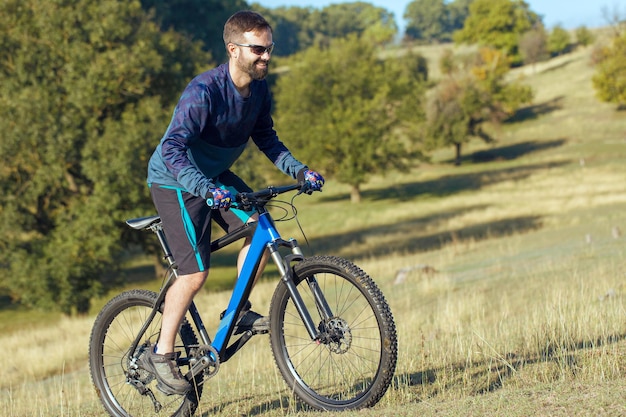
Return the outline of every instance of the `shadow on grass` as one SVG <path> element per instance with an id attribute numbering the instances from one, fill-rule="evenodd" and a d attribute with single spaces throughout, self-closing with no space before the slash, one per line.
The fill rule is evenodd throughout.
<path id="1" fill-rule="evenodd" d="M 566 143 L 566 139 L 556 139 L 558 140 L 544 141 L 529 141 L 487 150 L 475 152 L 467 157 L 469 159 L 473 162 L 489 162 L 495 160 L 512 160 L 528 154 L 562 146 Z"/>
<path id="2" fill-rule="evenodd" d="M 538 119 L 540 117 L 562 108 L 563 106 L 564 96 L 559 96 L 545 102 L 523 107 L 516 111 L 516 113 L 505 121 L 506 124 L 520 123 L 525 121 Z"/>
<path id="3" fill-rule="evenodd" d="M 451 243 L 462 243 L 468 241 L 476 241 L 539 229 L 542 225 L 541 218 L 537 216 L 521 216 L 491 222 L 487 222 L 437 233 L 425 234 L 419 232 L 429 225 L 440 223 L 472 210 L 482 210 L 484 206 L 476 206 L 470 209 L 453 210 L 429 216 L 407 220 L 390 225 L 377 226 L 352 232 L 344 232 L 333 235 L 328 235 L 311 241 L 311 247 L 315 253 L 322 253 L 335 254 L 353 259 L 382 256 L 392 253 L 423 252 L 439 249 Z M 370 241 L 387 237 L 380 245 L 373 245 Z"/>
<path id="4" fill-rule="evenodd" d="M 514 160 L 529 154 L 546 150 L 562 146 L 566 143 L 566 139 L 557 139 L 548 141 L 529 141 L 498 147 L 491 148 L 487 150 L 478 151 L 470 154 L 461 156 L 461 163 L 485 163 L 495 161 L 503 161 Z M 443 162 L 451 164 L 454 163 L 453 158 Z M 524 169 L 524 167 L 520 167 L 515 169 Z M 489 172 L 485 172 L 485 175 L 489 175 Z"/>
<path id="5" fill-rule="evenodd" d="M 423 217 L 417 217 L 388 225 L 376 226 L 351 232 L 344 232 L 315 239 L 310 244 L 315 253 L 330 253 L 352 258 L 386 255 L 395 252 L 419 252 L 439 249 L 451 242 L 459 242 L 505 236 L 538 229 L 542 225 L 540 216 L 523 216 L 476 224 L 462 228 L 431 234 L 422 233 L 426 229 L 471 211 L 484 210 L 486 206 L 477 205 L 472 207 L 445 211 Z M 367 190 L 362 193 L 363 200 L 373 201 L 405 201 L 416 200 L 417 196 L 443 197 L 467 191 L 472 191 L 488 186 L 507 181 L 515 182 L 524 180 L 537 171 L 568 165 L 567 160 L 544 164 L 534 164 L 480 172 L 449 175 L 432 180 L 394 185 L 383 189 Z M 544 143 L 527 142 L 502 148 L 504 155 L 513 158 L 522 154 L 562 145 L 565 141 L 558 140 Z M 381 245 L 362 245 L 368 240 L 382 239 L 393 235 L 393 239 L 387 238 Z M 345 194 L 332 198 L 347 199 L 349 195 Z"/>
<path id="6" fill-rule="evenodd" d="M 280 409 L 292 412 L 300 412 L 310 410 L 308 406 L 286 395 L 281 395 L 280 398 L 268 399 L 264 402 L 252 407 L 248 412 L 241 415 L 251 416 L 260 415 Z M 233 404 L 250 401 L 255 402 L 259 395 L 255 396 L 248 396 L 233 400 L 224 402 L 202 413 L 201 417 L 209 417 L 224 412 L 225 408 Z M 319 411 L 313 411 L 314 415 L 318 415 Z"/>
<path id="7" fill-rule="evenodd" d="M 472 360 L 469 366 L 465 363 L 452 364 L 444 368 L 432 369 L 417 372 L 395 375 L 392 387 L 397 390 L 414 387 L 430 388 L 424 394 L 430 397 L 444 390 L 457 389 L 474 394 L 483 394 L 496 391 L 502 387 L 505 381 L 526 366 L 540 364 L 555 364 L 560 371 L 575 374 L 580 368 L 580 364 L 577 358 L 578 354 L 584 355 L 586 350 L 622 342 L 626 339 L 626 333 L 598 337 L 593 340 L 585 340 L 557 346 L 549 346 L 537 352 L 524 355 L 518 355 L 511 353 L 500 355 L 483 360 Z M 440 374 L 445 375 L 446 383 L 439 378 Z"/>
<path id="8" fill-rule="evenodd" d="M 394 201 L 408 201 L 413 200 L 418 196 L 444 197 L 467 191 L 474 191 L 484 187 L 507 181 L 520 181 L 526 179 L 535 172 L 567 165 L 567 160 L 542 164 L 536 164 L 471 173 L 463 173 L 447 175 L 431 180 L 391 185 L 382 188 L 362 191 L 361 195 L 364 201 L 377 201 L 388 200 L 391 205 Z M 565 141 L 558 140 L 546 143 L 536 142 L 531 142 L 499 148 L 492 151 L 496 155 L 500 148 L 510 159 L 518 158 L 524 152 L 528 153 L 562 145 Z M 326 202 L 339 201 L 347 201 L 350 197 L 348 193 L 342 193 L 327 197 L 322 194 L 319 199 Z M 354 210 L 359 210 L 357 205 Z"/>

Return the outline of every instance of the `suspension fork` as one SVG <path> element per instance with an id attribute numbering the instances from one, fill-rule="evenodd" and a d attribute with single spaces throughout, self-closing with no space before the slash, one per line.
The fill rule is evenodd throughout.
<path id="1" fill-rule="evenodd" d="M 293 272 L 292 263 L 302 261 L 304 257 L 295 239 L 291 239 L 287 241 L 279 239 L 268 245 L 268 249 L 273 260 L 276 265 L 281 276 L 281 281 L 285 285 L 304 324 L 312 340 L 318 340 L 320 337 L 320 332 L 312 318 L 297 288 L 293 278 Z M 314 276 L 306 278 L 307 283 L 312 293 L 319 313 L 322 319 L 326 320 L 333 317 L 333 313 L 324 296 Z M 278 250 L 279 246 L 290 248 L 292 253 L 282 257 Z"/>

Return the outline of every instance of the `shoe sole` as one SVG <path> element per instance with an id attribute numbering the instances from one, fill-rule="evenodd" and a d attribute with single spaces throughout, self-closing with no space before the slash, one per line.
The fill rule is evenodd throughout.
<path id="1" fill-rule="evenodd" d="M 239 329 L 236 325 L 233 331 L 233 334 L 236 335 L 244 333 L 248 331 L 252 332 L 253 335 L 260 334 L 265 334 L 269 333 L 270 328 L 270 324 L 269 321 L 259 324 L 255 324 L 248 328 Z"/>
<path id="2" fill-rule="evenodd" d="M 191 384 L 188 383 L 188 387 L 182 391 L 170 386 L 159 377 L 159 375 L 156 371 L 156 369 L 149 359 L 150 358 L 142 358 L 138 360 L 138 365 L 144 369 L 152 374 L 155 378 L 157 382 L 156 388 L 160 391 L 167 396 L 176 395 L 185 395 L 192 390 Z"/>
<path id="3" fill-rule="evenodd" d="M 157 389 L 167 396 L 176 395 L 184 395 L 191 391 L 191 387 L 190 387 L 183 392 L 180 392 L 170 387 L 164 383 L 162 383 L 157 377 Z"/>

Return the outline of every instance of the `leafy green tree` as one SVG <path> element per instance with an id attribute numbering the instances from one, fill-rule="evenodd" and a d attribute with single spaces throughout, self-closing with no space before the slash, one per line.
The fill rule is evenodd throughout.
<path id="1" fill-rule="evenodd" d="M 227 58 L 222 37 L 224 23 L 234 13 L 239 10 L 248 9 L 248 3 L 244 0 L 141 0 L 142 8 L 152 12 L 164 32 L 170 29 L 189 35 L 192 39 L 202 41 L 204 45 L 204 50 L 209 51 L 216 61 L 222 62 Z"/>
<path id="2" fill-rule="evenodd" d="M 269 9 L 255 3 L 252 6 L 253 10 L 260 12 L 266 18 L 273 28 L 273 37 L 276 44 L 273 54 L 275 57 L 282 56 L 288 56 L 293 54 L 312 45 L 315 37 L 314 30 L 308 23 L 314 10 L 310 7 L 306 8 L 300 7 L 281 7 Z"/>
<path id="3" fill-rule="evenodd" d="M 268 9 L 253 3 L 253 8 L 259 11 L 268 19 L 274 30 L 274 37 L 277 42 L 275 56 L 287 56 L 315 45 L 327 45 L 331 39 L 345 37 L 352 34 L 360 36 L 365 36 L 371 41 L 380 45 L 385 44 L 393 40 L 397 33 L 398 29 L 392 13 L 383 8 L 377 7 L 365 2 L 357 2 L 333 4 L 320 9 L 313 8 L 287 7 Z"/>
<path id="4" fill-rule="evenodd" d="M 593 33 L 587 27 L 583 25 L 578 27 L 575 31 L 575 36 L 577 44 L 583 46 L 587 46 L 591 45 L 594 41 L 595 37 Z"/>
<path id="5" fill-rule="evenodd" d="M 360 186 L 368 181 L 370 175 L 383 173 L 391 169 L 403 169 L 411 165 L 419 154 L 415 148 L 418 137 L 416 125 L 421 120 L 426 68 L 424 58 L 410 54 L 396 59 L 381 60 L 376 46 L 364 38 L 351 35 L 345 38 L 332 40 L 327 48 L 316 46 L 293 56 L 290 61 L 290 71 L 278 79 L 275 90 L 276 110 L 276 126 L 282 139 L 288 143 L 296 155 L 312 164 L 325 175 L 351 186 L 351 201 L 360 202 Z"/>
<path id="6" fill-rule="evenodd" d="M 626 31 L 619 36 L 614 37 L 610 46 L 603 49 L 599 63 L 597 65 L 596 72 L 592 80 L 597 95 L 600 100 L 611 103 L 616 103 L 620 105 L 626 104 Z"/>
<path id="7" fill-rule="evenodd" d="M 406 36 L 412 39 L 418 39 L 430 42 L 437 40 L 443 40 L 448 28 L 448 12 L 444 0 L 414 0 L 407 5 L 404 15 L 405 20 L 407 21 Z"/>
<path id="8" fill-rule="evenodd" d="M 557 25 L 552 30 L 549 35 L 547 44 L 549 53 L 554 56 L 563 54 L 569 50 L 571 43 L 571 38 L 569 32 L 562 27 Z"/>
<path id="9" fill-rule="evenodd" d="M 172 107 L 189 78 L 207 58 L 200 46 L 173 32 L 163 33 L 148 18 L 138 1 L 106 0 L 5 0 L 0 5 L 0 85 L 0 129 L 3 133 L 0 143 L 0 252 L 5 254 L 0 286 L 9 290 L 14 300 L 24 304 L 81 313 L 88 311 L 90 299 L 112 284 L 109 272 L 120 255 L 123 241 L 138 240 L 136 232 L 130 239 L 122 220 L 154 212 L 145 183 L 147 161 L 168 123 Z"/>
<path id="10" fill-rule="evenodd" d="M 426 146 L 431 149 L 449 146 L 455 146 L 455 165 L 460 165 L 461 161 L 462 146 L 474 137 L 489 142 L 494 140 L 483 127 L 488 122 L 496 124 L 511 116 L 521 104 L 529 102 L 532 98 L 532 91 L 530 87 L 519 84 L 506 82 L 506 76 L 509 71 L 509 64 L 502 53 L 488 48 L 482 48 L 474 63 L 462 70 L 447 72 L 448 76 L 442 80 L 435 90 L 428 103 L 427 110 L 427 121 L 425 131 Z M 447 64 L 447 68 L 457 68 L 459 67 Z"/>
<path id="11" fill-rule="evenodd" d="M 454 32 L 463 28 L 465 21 L 469 15 L 469 8 L 471 4 L 474 0 L 454 0 L 454 1 L 447 3 L 448 14 L 449 16 L 449 20 L 448 24 L 451 37 Z"/>
<path id="12" fill-rule="evenodd" d="M 370 40 L 375 39 L 377 43 L 382 44 L 392 41 L 398 30 L 392 13 L 383 8 L 378 7 L 366 2 L 356 1 L 358 2 L 332 4 L 320 10 L 314 10 L 307 25 L 313 28 L 317 34 L 316 43 L 328 44 L 331 39 L 344 37 L 354 34 L 360 36 L 366 34 Z"/>
<path id="13" fill-rule="evenodd" d="M 405 33 L 406 39 L 421 40 L 428 42 L 438 42 L 451 40 L 453 32 L 462 28 L 469 12 L 469 5 L 474 0 L 456 0 L 452 2 L 448 2 L 444 0 L 414 0 L 407 5 L 405 10 L 404 17 L 407 22 L 407 27 Z"/>
<path id="14" fill-rule="evenodd" d="M 522 0 L 475 0 L 470 6 L 469 15 L 462 30 L 455 33 L 454 42 L 476 44 L 497 49 L 507 54 L 513 66 L 521 64 L 522 58 L 518 49 L 520 36 L 540 24 L 542 20 L 535 12 L 531 11 L 528 4 Z"/>

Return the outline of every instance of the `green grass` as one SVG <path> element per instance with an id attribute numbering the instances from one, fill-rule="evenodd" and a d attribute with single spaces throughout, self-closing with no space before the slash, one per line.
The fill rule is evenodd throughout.
<path id="1" fill-rule="evenodd" d="M 350 258 L 374 277 L 389 301 L 397 323 L 400 349 L 397 371 L 392 388 L 374 409 L 340 414 L 344 416 L 431 416 L 626 415 L 626 230 L 626 113 L 595 99 L 590 80 L 593 70 L 588 64 L 589 51 L 582 50 L 520 75 L 537 90 L 536 101 L 510 122 L 492 131 L 499 141 L 491 145 L 476 141 L 465 147 L 462 166 L 452 167 L 453 149 L 444 149 L 434 153 L 432 162 L 403 173 L 391 172 L 364 185 L 362 205 L 349 204 L 349 187 L 329 181 L 323 193 L 297 198 L 299 218 L 311 244 L 306 253 L 329 253 Z M 7 353 L 0 358 L 0 414 L 8 416 L 103 416 L 104 412 L 91 388 L 86 363 L 89 332 L 96 313 L 80 319 L 5 309 L 0 312 L 0 342 Z M 294 406 L 272 360 L 267 338 L 254 339 L 209 382 L 197 415 L 315 416 Z M 198 305 L 209 326 L 213 327 L 229 293 L 206 291 L 199 296 Z M 251 297 L 256 309 L 267 311 L 277 274 L 269 270 Z M 231 255 L 227 253 L 212 276 L 222 286 L 232 282 Z M 305 241 L 295 222 L 279 223 L 283 235 Z M 135 285 L 155 289 L 161 281 L 142 277 Z M 132 269 L 149 275 L 150 260 L 144 259 Z M 413 267 L 403 283 L 394 284 L 398 270 Z"/>

